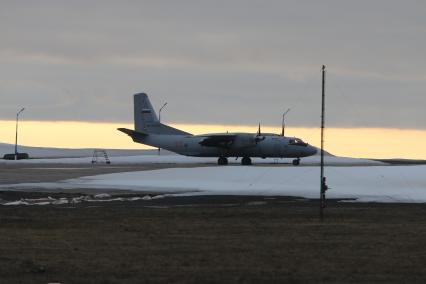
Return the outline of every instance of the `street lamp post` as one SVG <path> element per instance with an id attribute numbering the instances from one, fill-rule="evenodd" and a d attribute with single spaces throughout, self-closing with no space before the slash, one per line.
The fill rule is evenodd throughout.
<path id="1" fill-rule="evenodd" d="M 163 108 L 167 105 L 167 102 L 165 102 L 161 108 L 159 110 L 159 121 L 161 124 L 161 112 Z M 159 146 L 158 151 L 158 155 L 160 155 L 161 148 Z"/>
<path id="2" fill-rule="evenodd" d="M 15 145 L 15 160 L 18 160 L 18 153 L 17 149 L 18 139 L 18 122 L 19 114 L 23 112 L 26 109 L 24 108 L 23 108 L 17 113 L 16 118 L 16 128 Z"/>

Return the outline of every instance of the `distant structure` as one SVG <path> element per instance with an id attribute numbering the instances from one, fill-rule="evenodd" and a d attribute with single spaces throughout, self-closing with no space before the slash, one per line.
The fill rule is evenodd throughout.
<path id="1" fill-rule="evenodd" d="M 16 153 L 18 154 L 12 153 L 14 154 L 5 154 L 3 157 L 4 160 L 16 160 L 29 159 L 29 154 L 27 153 Z"/>
<path id="2" fill-rule="evenodd" d="M 104 162 L 107 164 L 111 164 L 110 160 L 107 154 L 107 151 L 103 149 L 95 149 L 93 153 L 92 162 L 92 164 L 103 162 Z"/>

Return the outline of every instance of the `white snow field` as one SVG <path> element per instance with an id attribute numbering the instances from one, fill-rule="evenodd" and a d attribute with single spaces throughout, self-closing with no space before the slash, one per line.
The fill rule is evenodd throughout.
<path id="1" fill-rule="evenodd" d="M 91 176 L 51 183 L 43 183 L 3 185 L 2 188 L 32 188 L 67 189 L 80 188 L 115 189 L 169 193 L 189 195 L 236 195 L 293 196 L 309 198 L 319 198 L 319 167 L 261 167 L 239 166 L 213 166 L 215 167 L 179 168 L 119 173 Z M 330 188 L 327 193 L 327 198 L 345 198 L 354 199 L 359 202 L 393 202 L 422 203 L 426 202 L 426 165 L 417 166 L 327 167 L 326 172 L 327 180 Z"/>

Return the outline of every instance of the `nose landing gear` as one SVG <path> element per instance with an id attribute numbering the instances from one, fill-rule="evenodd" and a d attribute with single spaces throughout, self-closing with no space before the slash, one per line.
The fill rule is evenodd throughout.
<path id="1" fill-rule="evenodd" d="M 292 163 L 294 166 L 298 166 L 300 163 L 300 158 L 296 158 L 298 159 L 294 159 L 292 162 Z"/>
<path id="2" fill-rule="evenodd" d="M 227 165 L 228 163 L 228 159 L 225 157 L 219 157 L 218 161 L 218 165 Z"/>

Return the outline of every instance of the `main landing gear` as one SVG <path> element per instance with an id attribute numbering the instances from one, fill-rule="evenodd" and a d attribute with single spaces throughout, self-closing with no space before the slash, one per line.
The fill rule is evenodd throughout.
<path id="1" fill-rule="evenodd" d="M 241 161 L 241 164 L 244 165 L 252 165 L 252 162 L 250 157 L 243 157 Z M 219 157 L 218 160 L 218 165 L 228 165 L 228 159 L 225 157 Z"/>
<path id="2" fill-rule="evenodd" d="M 227 165 L 228 163 L 228 159 L 225 157 L 219 157 L 218 161 L 218 165 Z"/>
<path id="3" fill-rule="evenodd" d="M 300 158 L 296 158 L 298 159 L 294 159 L 292 162 L 292 163 L 294 166 L 298 166 L 300 163 Z"/>
<path id="4" fill-rule="evenodd" d="M 244 165 L 251 165 L 252 163 L 251 159 L 249 158 L 251 157 L 243 157 L 241 161 L 241 164 Z"/>

